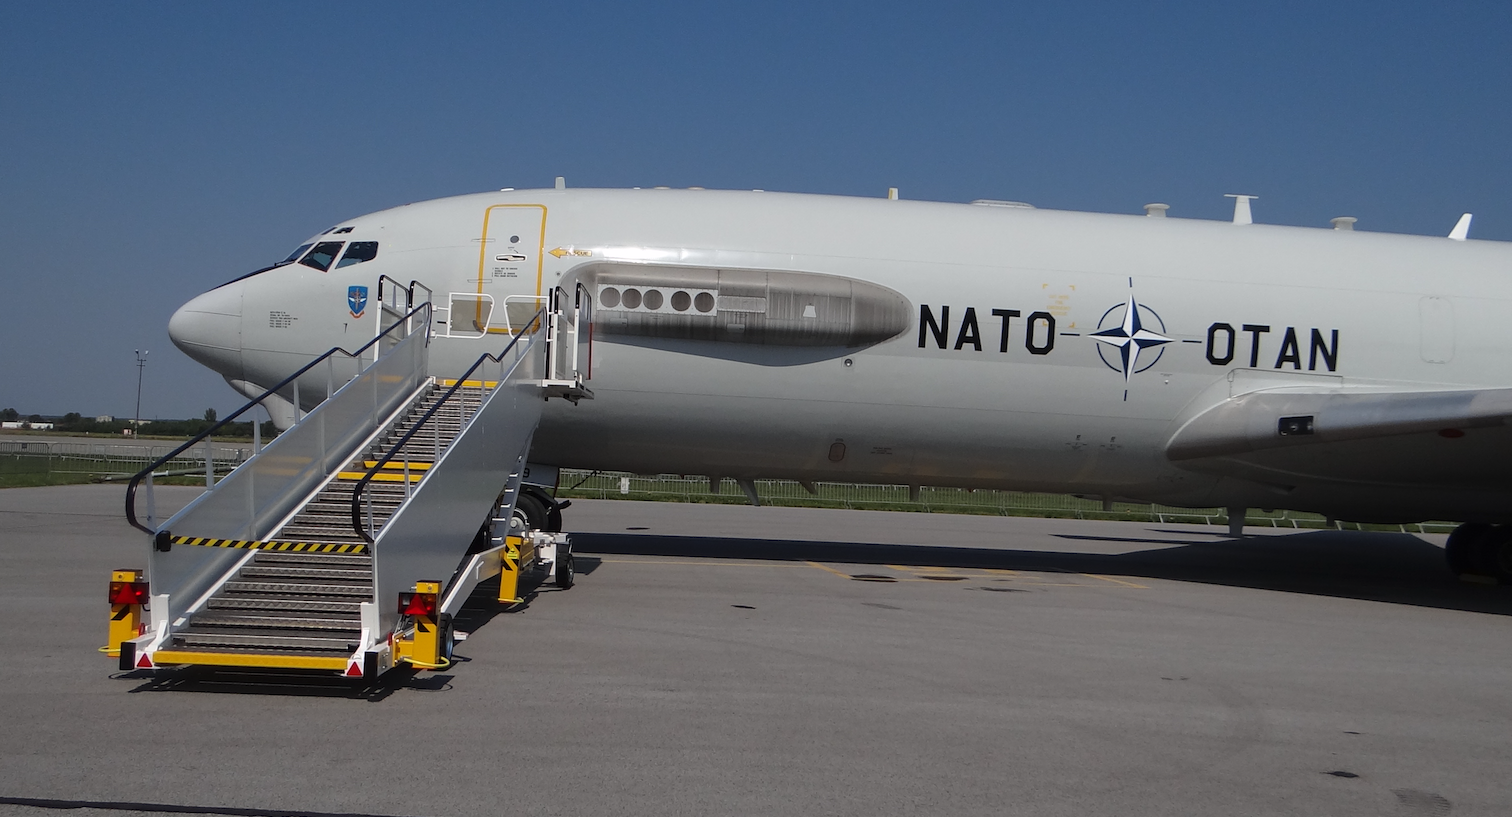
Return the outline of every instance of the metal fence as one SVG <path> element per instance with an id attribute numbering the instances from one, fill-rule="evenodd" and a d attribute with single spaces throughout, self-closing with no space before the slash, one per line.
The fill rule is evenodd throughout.
<path id="1" fill-rule="evenodd" d="M 129 477 L 177 447 L 177 443 L 143 444 L 92 442 L 15 441 L 0 441 L 0 476 L 74 476 L 101 479 Z M 162 475 L 203 474 L 205 469 L 205 449 L 197 446 L 193 450 L 182 453 L 157 473 Z M 217 472 L 228 472 L 251 455 L 251 446 L 216 445 L 213 452 L 212 463 Z"/>
<path id="2" fill-rule="evenodd" d="M 921 487 L 915 499 L 906 485 L 812 482 L 812 492 L 797 482 L 782 480 L 757 480 L 754 485 L 761 504 L 794 507 L 827 507 L 857 509 L 1118 520 L 1135 520 L 1165 523 L 1177 522 L 1227 525 L 1229 515 L 1223 508 L 1181 508 L 1153 504 L 1116 502 L 1106 507 L 1100 499 L 1059 494 Z M 596 472 L 562 469 L 558 496 L 565 497 L 741 504 L 750 500 L 734 480 L 723 480 L 714 491 L 708 479 L 674 475 L 644 476 L 615 472 Z M 1282 528 L 1325 528 L 1330 522 L 1321 515 L 1291 511 L 1250 509 L 1246 514 L 1246 525 Z M 1453 523 L 1426 522 L 1419 524 L 1365 527 L 1417 533 L 1450 532 Z M 1351 523 L 1335 523 L 1340 527 L 1352 529 L 1362 527 Z"/>

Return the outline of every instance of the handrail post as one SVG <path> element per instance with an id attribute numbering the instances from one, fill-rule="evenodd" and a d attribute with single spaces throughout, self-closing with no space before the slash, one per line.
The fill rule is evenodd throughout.
<path id="1" fill-rule="evenodd" d="M 302 418 L 302 409 L 300 395 L 299 381 L 297 378 L 293 381 L 294 415 L 294 420 L 297 424 Z"/>
<path id="2" fill-rule="evenodd" d="M 153 472 L 149 466 L 146 477 L 147 499 L 147 515 L 146 517 L 147 527 L 156 530 L 155 507 L 155 500 Z"/>
<path id="3" fill-rule="evenodd" d="M 252 412 L 253 450 L 253 457 L 257 456 L 261 450 L 261 444 L 260 423 L 257 417 L 255 409 Z"/>
<path id="4" fill-rule="evenodd" d="M 213 470 L 213 437 L 205 437 L 206 486 L 207 490 L 214 487 Z"/>

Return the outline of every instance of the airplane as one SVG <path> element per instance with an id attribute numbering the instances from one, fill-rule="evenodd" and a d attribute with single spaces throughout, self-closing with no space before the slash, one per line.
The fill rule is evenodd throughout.
<path id="1" fill-rule="evenodd" d="M 419 282 L 435 294 L 430 374 L 454 377 L 482 353 L 500 349 L 555 286 L 582 287 L 592 304 L 591 400 L 547 401 L 529 450 L 531 467 L 554 477 L 556 468 L 687 474 L 737 480 L 754 499 L 756 478 L 1065 493 L 1186 507 L 1225 507 L 1241 526 L 1244 508 L 1288 509 L 1359 522 L 1457 521 L 1446 552 L 1452 569 L 1512 579 L 1512 354 L 1505 318 L 1512 310 L 1512 244 L 1468 239 L 1468 214 L 1447 238 L 1356 231 L 1347 217 L 1327 229 L 1253 224 L 1249 196 L 1237 196 L 1233 222 L 1168 217 L 1166 205 L 1148 205 L 1145 216 L 1058 211 L 1003 200 L 956 203 L 709 189 L 568 189 L 560 178 L 555 188 L 487 192 L 415 203 L 346 220 L 303 242 L 283 261 L 216 287 L 182 305 L 168 324 L 174 344 L 252 398 L 324 350 L 371 340 L 380 278 Z M 538 487 L 521 496 L 517 510 L 533 528 L 561 529 L 558 505 Z M 321 398 L 307 388 L 296 408 L 291 393 L 272 398 L 274 421 L 284 428 Z"/>

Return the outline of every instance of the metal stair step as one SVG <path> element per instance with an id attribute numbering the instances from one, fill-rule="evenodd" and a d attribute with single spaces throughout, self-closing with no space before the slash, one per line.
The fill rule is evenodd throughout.
<path id="1" fill-rule="evenodd" d="M 197 613 L 191 617 L 191 627 L 196 629 L 205 627 L 287 629 L 340 631 L 350 633 L 360 633 L 360 621 L 357 616 L 329 617 L 315 617 L 282 611 L 267 611 L 225 612 Z"/>
<path id="2" fill-rule="evenodd" d="M 311 566 L 340 566 L 356 568 L 372 569 L 372 556 L 365 554 L 332 554 L 279 551 L 258 551 L 253 560 L 253 564 L 297 564 Z"/>
<path id="3" fill-rule="evenodd" d="M 354 584 L 300 583 L 265 581 L 259 582 L 232 580 L 223 585 L 226 592 L 245 594 L 264 594 L 284 596 L 336 596 L 355 597 L 365 600 L 372 598 L 373 590 L 371 583 L 364 585 Z"/>
<path id="4" fill-rule="evenodd" d="M 348 636 L 344 634 L 320 635 L 301 635 L 272 631 L 226 632 L 201 632 L 192 627 L 174 634 L 171 638 L 174 648 L 221 647 L 329 651 L 349 654 L 357 649 L 360 636 Z"/>
<path id="5" fill-rule="evenodd" d="M 262 565 L 254 562 L 242 568 L 238 577 L 244 579 L 330 579 L 371 582 L 373 573 L 369 568 L 335 567 L 315 567 L 281 564 Z"/>
<path id="6" fill-rule="evenodd" d="M 283 611 L 293 613 L 337 613 L 359 615 L 361 601 L 353 599 L 329 598 L 315 596 L 286 598 L 258 595 L 244 596 L 234 595 L 218 595 L 207 601 L 207 609 L 220 610 Z"/>

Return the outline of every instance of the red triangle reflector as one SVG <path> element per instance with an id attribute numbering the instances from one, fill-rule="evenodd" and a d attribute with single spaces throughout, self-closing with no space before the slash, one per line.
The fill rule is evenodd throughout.
<path id="1" fill-rule="evenodd" d="M 153 664 L 150 658 L 147 654 L 142 654 L 139 658 L 136 664 L 136 668 L 153 668 Z"/>
<path id="2" fill-rule="evenodd" d="M 356 661 L 354 660 L 349 663 L 344 676 L 351 677 L 361 677 L 363 674 L 363 670 L 361 665 Z"/>

